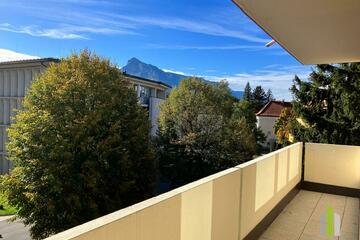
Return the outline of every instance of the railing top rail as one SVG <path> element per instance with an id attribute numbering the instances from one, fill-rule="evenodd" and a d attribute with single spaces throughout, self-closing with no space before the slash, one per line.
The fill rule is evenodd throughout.
<path id="1" fill-rule="evenodd" d="M 254 159 L 249 161 L 236 166 L 234 167 L 237 168 L 243 168 L 256 163 L 263 160 L 267 158 L 275 155 L 279 153 L 287 150 L 295 146 L 303 144 L 301 143 L 303 142 L 298 142 L 280 149 L 279 149 L 275 151 L 258 157 Z"/>
<path id="2" fill-rule="evenodd" d="M 327 146 L 335 147 L 350 148 L 360 148 L 360 146 L 354 145 L 337 144 L 323 143 L 322 143 L 307 142 L 304 144 L 309 145 L 316 145 L 320 146 L 318 145 Z"/>

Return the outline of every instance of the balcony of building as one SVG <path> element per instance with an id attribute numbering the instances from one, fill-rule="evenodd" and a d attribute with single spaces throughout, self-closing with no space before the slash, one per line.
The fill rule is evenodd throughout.
<path id="1" fill-rule="evenodd" d="M 86 223 L 63 232 L 49 238 L 53 240 L 58 239 L 85 239 L 89 240 L 110 239 L 133 240 L 232 240 L 247 239 L 278 240 L 339 239 L 359 239 L 360 158 L 360 147 L 352 146 L 306 143 L 297 143 L 240 165 L 199 180 L 161 195 Z M 340 231 L 340 237 L 336 236 Z"/>

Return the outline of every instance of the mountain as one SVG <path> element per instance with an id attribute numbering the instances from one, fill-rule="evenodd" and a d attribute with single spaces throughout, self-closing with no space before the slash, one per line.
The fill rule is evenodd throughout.
<path id="1" fill-rule="evenodd" d="M 122 68 L 122 70 L 129 74 L 145 78 L 163 82 L 168 84 L 172 86 L 174 86 L 178 85 L 179 81 L 187 77 L 188 76 L 167 72 L 166 72 L 153 65 L 144 63 L 139 60 L 136 58 L 132 58 L 128 61 L 127 65 Z"/>
<path id="2" fill-rule="evenodd" d="M 243 96 L 244 92 L 243 91 L 239 91 L 231 90 L 233 96 L 239 99 L 241 99 Z"/>
<path id="3" fill-rule="evenodd" d="M 168 72 L 166 72 L 155 66 L 150 64 L 145 63 L 136 58 L 132 58 L 128 61 L 127 65 L 122 68 L 123 71 L 131 75 L 132 75 L 153 80 L 160 81 L 172 86 L 177 86 L 181 80 L 188 77 L 189 76 Z M 232 90 L 232 93 L 234 97 L 241 98 L 244 92 L 240 91 L 236 91 Z M 204 81 L 205 81 L 211 84 L 216 84 L 216 82 L 209 81 L 204 79 Z"/>

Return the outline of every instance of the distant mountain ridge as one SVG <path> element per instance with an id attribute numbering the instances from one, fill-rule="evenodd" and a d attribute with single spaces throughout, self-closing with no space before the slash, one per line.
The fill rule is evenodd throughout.
<path id="1" fill-rule="evenodd" d="M 153 80 L 163 82 L 171 86 L 177 86 L 182 79 L 189 77 L 189 76 L 179 74 L 170 72 L 166 72 L 163 70 L 153 65 L 145 63 L 136 58 L 131 58 L 127 63 L 122 69 L 125 72 L 131 75 L 132 75 Z M 234 97 L 241 98 L 243 94 L 243 91 L 236 91 L 232 90 L 232 93 Z M 208 82 L 211 84 L 215 84 L 216 82 L 209 81 L 204 79 L 204 81 Z"/>

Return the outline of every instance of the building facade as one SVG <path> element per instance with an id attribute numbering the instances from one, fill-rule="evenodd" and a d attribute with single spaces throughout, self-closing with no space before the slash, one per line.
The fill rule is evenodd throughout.
<path id="1" fill-rule="evenodd" d="M 134 89 L 138 95 L 140 105 L 148 111 L 149 118 L 151 126 L 150 132 L 151 136 L 156 136 L 158 128 L 158 119 L 160 110 L 159 106 L 167 97 L 171 89 L 171 86 L 161 82 L 143 78 L 131 75 L 124 73 L 124 74 L 133 85 Z"/>
<path id="2" fill-rule="evenodd" d="M 58 62 L 58 59 L 49 58 L 41 59 L 17 61 L 5 62 L 0 63 L 0 173 L 6 173 L 13 167 L 13 163 L 7 160 L 5 147 L 7 140 L 7 129 L 13 121 L 12 119 L 15 115 L 15 110 L 20 108 L 22 106 L 22 102 L 28 88 L 35 77 L 40 74 L 53 62 Z"/>
<path id="3" fill-rule="evenodd" d="M 261 129 L 265 135 L 266 137 L 266 145 L 270 147 L 271 147 L 272 144 L 276 142 L 276 136 L 274 130 L 274 126 L 276 121 L 279 117 L 283 109 L 287 108 L 291 109 L 293 105 L 289 102 L 279 101 L 270 101 L 256 114 L 257 122 L 257 127 Z"/>
<path id="4" fill-rule="evenodd" d="M 3 62 L 0 63 L 0 174 L 7 173 L 13 167 L 13 163 L 7 160 L 6 147 L 6 143 L 8 138 L 7 133 L 7 129 L 13 121 L 12 119 L 15 115 L 17 109 L 21 108 L 23 99 L 32 81 L 40 74 L 45 71 L 50 64 L 59 62 L 59 59 L 49 58 L 42 58 L 44 59 L 23 60 L 19 61 Z M 141 106 L 148 110 L 150 125 L 151 123 L 151 129 L 150 134 L 154 136 L 157 133 L 158 125 L 157 121 L 159 113 L 159 104 L 165 100 L 171 88 L 170 86 L 164 83 L 129 75 L 130 74 L 123 73 L 131 83 L 137 93 Z"/>

